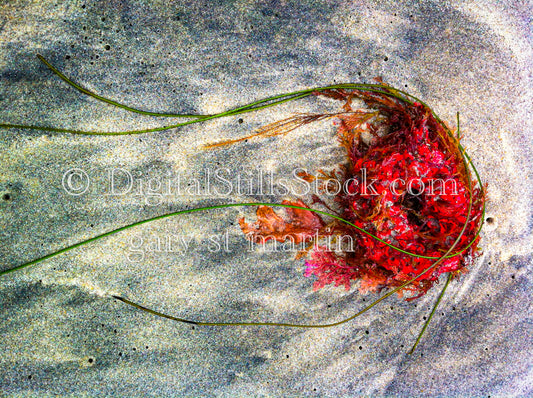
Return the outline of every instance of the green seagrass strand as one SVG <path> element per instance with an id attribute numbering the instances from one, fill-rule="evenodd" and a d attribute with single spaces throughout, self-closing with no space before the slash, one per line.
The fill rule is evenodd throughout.
<path id="1" fill-rule="evenodd" d="M 376 300 L 372 303 L 355 314 L 340 321 L 326 324 L 297 324 L 269 322 L 202 322 L 176 317 L 156 311 L 140 305 L 120 296 L 113 296 L 114 298 L 123 302 L 133 307 L 157 316 L 184 323 L 191 324 L 209 326 L 273 326 L 303 328 L 325 328 L 340 325 L 350 321 L 366 312 L 391 295 L 410 284 L 420 277 L 436 267 L 441 262 L 451 253 L 460 240 L 466 230 L 471 217 L 473 204 L 472 184 L 472 180 L 468 172 L 467 177 L 469 188 L 469 205 L 467 218 L 458 237 L 451 246 L 446 253 L 425 270 L 421 272 L 413 278 L 407 281 Z M 451 274 L 449 274 L 446 284 L 439 297 L 427 321 L 419 334 L 417 339 L 409 354 L 413 353 L 429 324 L 442 298 L 451 279 Z M 463 162 L 467 168 L 467 159 L 463 156 Z M 475 173 L 479 181 L 479 174 Z"/>
<path id="2" fill-rule="evenodd" d="M 412 355 L 422 338 L 433 317 L 434 314 L 442 299 L 453 276 L 452 272 L 449 272 L 446 282 L 437 300 L 434 305 L 430 314 L 411 349 L 407 354 Z M 460 146 L 463 156 L 462 160 L 467 172 L 467 178 L 469 183 L 470 201 L 470 205 L 472 205 L 473 198 L 472 191 L 472 184 L 466 159 L 468 159 L 474 170 L 481 190 L 483 188 L 480 179 L 480 177 L 472 162 L 464 149 Z M 483 198 L 483 206 L 480 225 L 473 239 L 464 249 L 465 250 L 469 248 L 477 238 L 481 230 L 484 221 L 485 207 L 485 203 Z M 460 119 L 459 112 L 457 112 L 457 139 L 460 140 Z M 453 134 L 445 127 L 449 135 Z M 483 190 L 481 195 L 484 195 Z M 441 122 L 443 126 L 445 125 Z M 469 215 L 470 217 L 470 210 Z"/>
<path id="3" fill-rule="evenodd" d="M 341 84 L 296 91 L 265 98 L 237 108 L 214 115 L 193 115 L 174 113 L 149 112 L 137 109 L 117 102 L 94 93 L 69 79 L 43 57 L 38 54 L 38 58 L 55 74 L 68 84 L 85 94 L 111 105 L 133 112 L 153 116 L 178 117 L 190 117 L 195 119 L 186 122 L 165 126 L 147 129 L 113 132 L 89 131 L 30 125 L 6 123 L 0 124 L 0 128 L 8 128 L 38 130 L 61 133 L 66 133 L 86 135 L 119 135 L 140 134 L 164 131 L 217 118 L 237 115 L 242 113 L 260 110 L 286 102 L 306 97 L 318 92 L 333 89 L 348 89 L 381 93 L 411 104 L 415 101 L 430 109 L 432 114 L 450 136 L 454 137 L 447 126 L 429 106 L 418 98 L 402 90 L 383 84 L 359 84 L 355 83 Z M 482 194 L 484 194 L 482 183 L 476 168 L 460 143 L 459 147 L 467 159 L 477 177 Z M 479 233 L 483 224 L 482 219 L 476 238 Z M 486 211 L 483 205 L 483 216 Z"/>
<path id="4" fill-rule="evenodd" d="M 454 242 L 443 256 L 441 257 L 430 266 L 415 276 L 379 298 L 358 312 L 351 316 L 336 322 L 323 324 L 300 324 L 267 322 L 211 322 L 195 321 L 183 318 L 176 317 L 159 312 L 140 305 L 120 296 L 112 296 L 115 298 L 133 307 L 151 314 L 179 322 L 204 326 L 272 326 L 302 328 L 326 328 L 340 325 L 348 322 L 358 317 L 372 308 L 393 294 L 412 283 L 420 277 L 432 270 L 448 256 L 459 242 L 466 230 L 471 218 L 473 204 L 472 183 L 472 179 L 467 172 L 467 179 L 470 193 L 469 200 L 468 214 L 460 233 Z M 411 352 L 415 349 L 425 330 L 429 323 L 427 322 L 420 334 Z M 432 312 L 434 313 L 440 300 L 440 297 Z M 464 157 L 463 160 L 466 166 L 466 160 Z M 318 213 L 323 213 L 318 211 L 312 210 Z M 444 294 L 445 288 L 440 296 Z"/>
<path id="5" fill-rule="evenodd" d="M 382 240 L 376 236 L 370 233 L 350 222 L 336 215 L 322 211 L 300 206 L 272 203 L 231 203 L 227 204 L 217 205 L 188 209 L 165 214 L 130 224 L 107 232 L 69 246 L 39 258 L 17 266 L 12 268 L 0 271 L 0 276 L 34 265 L 40 262 L 103 238 L 134 227 L 151 222 L 174 216 L 215 209 L 245 206 L 265 206 L 291 208 L 311 211 L 318 214 L 331 217 L 355 228 L 377 240 L 388 246 L 405 254 L 422 258 L 433 259 L 437 257 L 424 256 L 408 252 L 400 248 L 398 248 Z M 460 254 L 461 252 L 455 253 L 444 258 L 450 258 Z"/>
<path id="6" fill-rule="evenodd" d="M 444 295 L 453 276 L 453 274 L 449 271 L 446 281 L 445 285 L 440 293 L 438 298 L 434 305 L 430 314 L 425 322 L 423 327 L 420 332 L 414 344 L 408 354 L 411 355 L 413 354 L 428 326 L 431 321 L 434 314 Z"/>
<path id="7" fill-rule="evenodd" d="M 306 96 L 310 95 L 314 92 L 328 89 L 337 88 L 363 89 L 368 91 L 372 91 L 392 96 L 401 100 L 411 103 L 411 101 L 395 93 L 400 93 L 404 96 L 409 97 L 427 107 L 422 101 L 400 90 L 393 89 L 387 86 L 372 84 L 341 84 L 336 85 L 294 92 L 271 97 L 225 112 L 216 115 L 208 116 L 202 119 L 196 119 L 170 126 L 138 131 L 136 133 L 152 131 L 161 131 L 171 128 L 204 121 L 210 119 L 262 109 Z M 61 250 L 60 251 L 14 268 L 12 270 L 20 269 L 87 243 L 119 231 L 140 224 L 136 223 L 129 226 L 123 227 Z M 419 258 L 436 259 L 437 257 L 419 255 L 415 253 L 411 253 L 390 244 L 337 216 L 323 212 L 322 213 L 346 223 L 386 245 L 400 252 Z M 468 165 L 465 160 L 465 157 L 476 174 L 479 186 L 483 193 L 483 189 L 480 176 L 471 159 L 462 146 L 459 144 L 466 170 L 468 170 Z M 469 248 L 476 240 L 481 230 L 483 224 L 485 211 L 485 205 L 483 202 L 483 211 L 480 225 L 475 236 L 465 248 L 458 252 L 445 257 L 450 258 L 463 252 Z M 61 132 L 65 131 L 91 135 L 96 133 L 91 132 L 72 130 L 68 130 L 45 127 L 47 131 Z M 5 125 L 0 125 L 0 127 L 39 128 L 41 127 L 18 125 Z M 448 134 L 453 135 L 447 127 L 432 110 L 436 118 Z M 115 135 L 130 134 L 131 132 L 122 132 L 110 133 Z M 0 271 L 0 275 L 11 272 L 11 270 Z M 177 212 L 165 216 L 181 214 L 183 212 Z M 158 218 L 146 220 L 140 223 L 152 221 Z M 197 210 L 204 210 L 212 207 L 200 208 Z M 109 135 L 109 133 L 102 132 L 101 134 Z M 276 204 L 264 204 L 273 206 Z M 272 104 L 272 100 L 277 101 Z M 313 209 L 307 209 L 313 211 Z"/>
<path id="8" fill-rule="evenodd" d="M 159 115 L 168 115 L 190 117 L 196 117 L 196 119 L 171 125 L 146 129 L 112 132 L 78 130 L 18 124 L 0 124 L 0 128 L 8 128 L 38 130 L 61 133 L 67 133 L 85 135 L 119 135 L 142 134 L 154 132 L 159 132 L 223 117 L 231 116 L 263 109 L 309 96 L 316 92 L 334 89 L 348 89 L 373 92 L 388 95 L 411 104 L 415 101 L 430 109 L 436 119 L 450 136 L 454 136 L 448 128 L 429 106 L 419 99 L 401 90 L 382 84 L 358 84 L 350 83 L 319 87 L 282 94 L 259 100 L 238 108 L 213 115 L 202 115 L 158 114 Z M 46 61 L 43 57 L 38 57 L 55 73 L 68 83 L 83 93 L 94 97 L 111 105 L 135 112 L 142 113 L 144 112 L 97 95 L 71 81 Z M 472 161 L 460 143 L 459 148 L 468 161 L 475 173 L 483 196 L 484 194 L 481 179 Z M 477 238 L 483 225 L 485 210 L 485 204 L 483 203 L 482 219 L 475 237 L 463 251 L 472 245 Z M 467 164 L 464 169 L 469 170 Z"/>
<path id="9" fill-rule="evenodd" d="M 51 71 L 68 84 L 84 94 L 110 105 L 132 112 L 150 116 L 167 117 L 181 117 L 194 119 L 188 121 L 160 127 L 138 130 L 111 132 L 77 130 L 19 124 L 0 124 L 0 128 L 14 128 L 87 135 L 119 135 L 140 134 L 163 131 L 191 124 L 198 123 L 218 118 L 237 115 L 248 112 L 252 112 L 309 96 L 317 92 L 334 89 L 346 89 L 373 92 L 393 97 L 411 104 L 415 101 L 427 107 L 449 135 L 453 137 L 452 133 L 431 108 L 417 98 L 403 91 L 381 84 L 341 84 L 291 92 L 270 97 L 230 110 L 213 115 L 198 115 L 152 112 L 140 110 L 109 99 L 92 92 L 69 79 L 38 54 L 39 59 L 49 67 Z M 150 313 L 177 321 L 201 325 L 260 325 L 306 327 L 327 327 L 342 324 L 362 314 L 383 300 L 411 283 L 421 276 L 433 269 L 443 260 L 459 254 L 468 249 L 478 237 L 484 222 L 485 208 L 484 200 L 480 224 L 475 236 L 469 244 L 459 252 L 451 254 L 460 239 L 463 235 L 470 220 L 473 203 L 472 182 L 469 171 L 471 166 L 475 174 L 483 198 L 484 192 L 480 176 L 471 159 L 460 143 L 458 143 L 467 175 L 470 196 L 468 217 L 459 236 L 455 242 L 443 256 L 438 258 L 431 266 L 413 278 L 389 292 L 356 314 L 339 322 L 321 325 L 306 325 L 260 322 L 239 323 L 197 322 L 166 315 L 139 305 L 119 296 L 113 296 L 125 303 Z M 315 210 L 296 206 L 265 203 L 256 203 L 240 204 L 231 204 L 192 209 L 168 214 L 125 226 L 78 243 L 40 258 L 7 270 L 0 271 L 0 276 L 21 269 L 104 237 L 141 224 L 174 215 L 209 209 L 238 206 L 254 206 L 261 205 L 298 208 L 311 211 L 332 217 L 346 223 L 386 245 L 398 251 L 415 257 L 431 259 L 437 258 L 408 252 L 389 244 L 338 216 Z M 430 316 L 411 351 L 412 352 L 420 340 L 442 298 L 451 277 L 450 276 Z M 459 114 L 457 114 L 457 134 L 459 137 Z"/>
<path id="10" fill-rule="evenodd" d="M 42 62 L 57 76 L 69 85 L 84 94 L 92 97 L 97 100 L 122 109 L 132 112 L 148 116 L 165 117 L 176 117 L 191 118 L 206 117 L 203 115 L 186 114 L 166 113 L 145 111 L 120 103 L 97 94 L 78 84 L 70 79 L 56 68 L 40 54 L 37 54 L 38 59 Z"/>
<path id="11" fill-rule="evenodd" d="M 174 317 L 153 311 L 132 302 L 124 298 L 115 295 L 115 297 L 126 303 L 138 308 L 156 315 L 182 322 L 211 326 L 225 326 L 234 325 L 251 326 L 255 325 L 260 326 L 267 326 L 314 327 L 329 327 L 339 325 L 347 322 L 362 314 L 386 298 L 413 282 L 421 276 L 433 269 L 450 254 L 462 236 L 470 219 L 472 204 L 470 199 L 469 211 L 467 219 L 460 234 L 454 243 L 443 256 L 438 259 L 435 263 L 414 277 L 386 294 L 356 314 L 341 321 L 329 324 L 319 325 L 308 325 L 277 323 L 257 323 L 255 322 L 235 323 L 198 322 Z M 190 209 L 159 216 L 122 227 L 78 243 L 48 255 L 13 268 L 6 270 L 0 272 L 1 276 L 37 263 L 99 239 L 142 224 L 176 215 L 211 209 L 241 206 L 252 206 L 263 205 L 267 206 L 293 208 L 311 211 L 316 213 L 330 216 L 345 222 L 350 223 L 337 216 L 321 211 L 298 206 L 269 203 L 248 203 L 244 204 L 231 204 L 219 205 Z"/>
<path id="12" fill-rule="evenodd" d="M 84 94 L 110 105 L 132 112 L 149 116 L 183 118 L 195 118 L 186 122 L 173 124 L 159 127 L 136 130 L 131 130 L 111 132 L 107 131 L 94 131 L 42 126 L 11 123 L 0 123 L 0 128 L 11 129 L 20 129 L 37 130 L 60 133 L 66 133 L 80 135 L 96 135 L 105 136 L 128 135 L 143 134 L 164 131 L 208 120 L 224 117 L 260 110 L 286 102 L 306 97 L 311 95 L 316 91 L 321 91 L 338 88 L 365 89 L 372 91 L 378 89 L 386 89 L 389 95 L 401 98 L 394 92 L 402 92 L 399 90 L 394 90 L 388 86 L 377 84 L 357 84 L 335 85 L 291 92 L 270 97 L 227 111 L 214 115 L 201 115 L 144 111 L 118 102 L 97 94 L 78 84 L 67 77 L 49 62 L 41 55 L 37 53 L 37 57 L 56 75 L 69 85 Z"/>
<path id="13" fill-rule="evenodd" d="M 472 207 L 472 201 L 470 201 L 468 216 L 466 221 L 459 236 L 445 254 L 436 261 L 429 267 L 376 300 L 355 314 L 349 317 L 336 322 L 323 324 L 298 324 L 270 322 L 211 322 L 197 321 L 176 317 L 159 312 L 140 305 L 120 296 L 112 296 L 116 299 L 136 308 L 154 315 L 173 320 L 179 322 L 204 326 L 272 326 L 302 328 L 326 328 L 340 325 L 348 322 L 363 314 L 388 297 L 412 283 L 417 279 L 432 270 L 445 259 L 448 254 L 452 251 L 459 242 L 466 229 L 470 218 Z"/>

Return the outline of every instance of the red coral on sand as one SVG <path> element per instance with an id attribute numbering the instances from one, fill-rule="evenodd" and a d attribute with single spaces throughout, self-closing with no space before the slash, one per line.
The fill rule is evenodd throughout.
<path id="1" fill-rule="evenodd" d="M 287 209 L 287 220 L 279 216 L 269 207 L 260 207 L 257 212 L 258 222 L 250 225 L 240 220 L 241 229 L 253 239 L 268 237 L 281 241 L 289 237 L 298 242 L 307 236 L 317 233 L 352 237 L 356 243 L 354 250 L 341 252 L 331 250 L 317 242 L 306 265 L 305 276 L 316 275 L 315 290 L 331 283 L 349 289 L 353 280 L 361 280 L 360 290 L 364 292 L 399 286 L 428 268 L 445 253 L 460 235 L 468 216 L 469 204 L 472 199 L 472 209 L 467 227 L 452 253 L 461 251 L 474 241 L 468 248 L 457 255 L 443 260 L 432 270 L 420 276 L 408 287 L 417 297 L 425 293 L 442 273 L 462 270 L 477 256 L 477 232 L 481 221 L 484 198 L 481 187 L 469 182 L 470 171 L 465 167 L 458 140 L 449 133 L 426 106 L 397 99 L 387 93 L 339 90 L 323 91 L 317 94 L 344 101 L 344 112 L 338 114 L 338 139 L 347 151 L 348 163 L 336 177 L 344 188 L 335 198 L 334 203 L 341 217 L 386 242 L 411 253 L 432 258 L 422 258 L 401 252 L 342 222 L 334 220 L 325 228 L 326 223 L 316 213 L 298 209 Z M 352 111 L 353 98 L 360 98 L 375 113 Z M 283 203 L 304 206 L 302 201 Z"/>

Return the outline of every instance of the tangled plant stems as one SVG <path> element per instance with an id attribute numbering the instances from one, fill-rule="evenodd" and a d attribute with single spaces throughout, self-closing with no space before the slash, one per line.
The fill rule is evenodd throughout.
<path id="1" fill-rule="evenodd" d="M 243 218 L 238 222 L 248 239 L 261 243 L 271 240 L 305 245 L 298 257 L 307 256 L 305 276 L 315 277 L 314 290 L 329 284 L 350 288 L 353 281 L 359 281 L 360 292 L 388 290 L 385 294 L 352 316 L 336 322 L 323 324 L 298 324 L 267 322 L 208 322 L 185 319 L 158 312 L 119 296 L 114 298 L 143 311 L 175 321 L 197 325 L 220 326 L 279 326 L 305 328 L 324 328 L 343 324 L 357 317 L 394 293 L 409 294 L 408 300 L 413 300 L 425 294 L 438 280 L 441 274 L 447 274 L 446 283 L 410 353 L 414 350 L 427 327 L 451 280 L 464 272 L 479 254 L 477 246 L 484 218 L 485 196 L 480 177 L 471 160 L 459 142 L 459 114 L 456 134 L 423 102 L 407 93 L 384 84 L 341 84 L 282 94 L 214 115 L 177 114 L 142 111 L 98 95 L 70 80 L 38 54 L 39 59 L 70 86 L 89 96 L 113 106 L 144 115 L 189 119 L 183 122 L 150 129 L 111 132 L 78 130 L 19 124 L 0 124 L 1 128 L 25 129 L 88 135 L 126 135 L 163 131 L 186 125 L 259 110 L 286 102 L 310 96 L 322 97 L 342 102 L 339 112 L 315 114 L 299 114 L 263 127 L 250 136 L 211 144 L 205 147 L 213 148 L 236 143 L 250 138 L 283 135 L 299 127 L 319 120 L 335 119 L 337 127 L 337 138 L 347 155 L 346 163 L 318 177 L 302 173 L 302 179 L 316 182 L 321 193 L 337 192 L 332 201 L 318 194 L 313 196 L 312 203 L 325 207 L 328 211 L 313 209 L 300 200 L 278 203 L 232 203 L 178 211 L 127 225 L 78 243 L 32 261 L 1 271 L 0 275 L 5 275 L 105 237 L 145 223 L 186 213 L 241 206 L 257 206 L 257 222 L 249 224 Z M 355 244 L 350 250 L 331 250 L 323 241 L 341 240 L 347 237 Z M 285 215 L 277 214 L 272 208 L 285 208 Z M 471 169 L 475 174 L 477 181 L 472 180 Z M 358 100 L 363 106 L 355 107 Z"/>

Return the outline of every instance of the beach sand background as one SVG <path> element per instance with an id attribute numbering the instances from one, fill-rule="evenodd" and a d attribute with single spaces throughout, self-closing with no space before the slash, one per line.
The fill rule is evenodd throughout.
<path id="1" fill-rule="evenodd" d="M 342 82 L 372 82 L 375 76 L 422 99 L 454 127 L 456 112 L 460 112 L 464 144 L 488 186 L 487 223 L 482 234 L 483 255 L 463 278 L 452 283 L 415 355 L 406 355 L 439 293 L 439 286 L 411 304 L 394 296 L 357 319 L 335 328 L 311 330 L 259 327 L 193 327 L 158 318 L 132 308 L 109 297 L 114 293 L 170 314 L 201 320 L 243 320 L 328 323 L 351 315 L 379 296 L 329 287 L 313 293 L 312 279 L 303 277 L 304 260 L 294 260 L 294 253 L 251 250 L 236 221 L 242 216 L 254 221 L 255 208 L 236 208 L 184 215 L 137 227 L 0 278 L 0 395 L 8 397 L 184 396 L 281 397 L 431 396 L 524 397 L 533 395 L 531 306 L 532 270 L 532 81 L 531 4 L 518 1 L 199 1 L 195 2 L 101 1 L 36 2 L 15 0 L 0 4 L 0 121 L 82 129 L 114 131 L 166 125 L 175 121 L 131 114 L 82 95 L 57 78 L 35 57 L 38 52 L 73 80 L 104 96 L 146 110 L 212 114 L 276 94 Z M 0 134 L 0 267 L 9 268 L 112 229 L 171 211 L 230 202 L 278 202 L 292 197 L 264 191 L 240 192 L 219 180 L 211 182 L 218 192 L 206 191 L 206 175 L 217 170 L 235 183 L 236 176 L 249 176 L 257 189 L 259 173 L 274 177 L 274 185 L 300 167 L 314 174 L 320 168 L 331 169 L 344 160 L 331 122 L 310 125 L 282 137 L 254 140 L 215 150 L 203 151 L 202 144 L 244 136 L 261 126 L 299 112 L 319 111 L 332 104 L 312 98 L 266 110 L 167 131 L 136 136 L 100 137 L 1 129 Z M 189 245 L 164 249 L 167 239 L 184 239 Z M 164 190 L 165 184 L 180 178 L 181 192 Z M 109 173 L 115 173 L 113 196 Z"/>

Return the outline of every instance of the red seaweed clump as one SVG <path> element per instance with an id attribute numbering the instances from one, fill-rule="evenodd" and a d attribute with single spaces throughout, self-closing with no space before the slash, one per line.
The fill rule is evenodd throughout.
<path id="1" fill-rule="evenodd" d="M 329 116 L 337 118 L 337 138 L 346 151 L 347 163 L 322 179 L 309 175 L 301 176 L 320 185 L 323 196 L 313 198 L 313 202 L 322 204 L 362 230 L 335 219 L 327 222 L 317 213 L 299 209 L 287 209 L 285 217 L 278 216 L 270 207 L 260 206 L 257 211 L 258 222 L 249 225 L 242 218 L 239 224 L 250 240 L 261 241 L 272 239 L 282 242 L 289 239 L 297 243 L 311 237 L 308 249 L 310 257 L 306 262 L 305 276 L 315 276 L 314 290 L 332 284 L 350 289 L 352 281 L 360 281 L 359 289 L 364 292 L 396 287 L 415 277 L 435 263 L 459 239 L 451 254 L 459 254 L 445 258 L 433 269 L 422 275 L 404 289 L 412 291 L 412 298 L 421 296 L 436 282 L 442 273 L 464 271 L 478 254 L 478 230 L 482 221 L 483 191 L 466 166 L 457 138 L 438 120 L 427 106 L 396 97 L 393 91 L 379 92 L 337 89 L 318 92 L 315 94 L 343 101 L 343 111 Z M 320 241 L 325 239 L 329 243 L 349 236 L 354 244 L 350 250 L 334 249 Z M 334 178 L 336 187 L 343 187 L 333 198 L 327 197 Z M 362 100 L 367 108 L 352 110 L 354 99 Z M 302 201 L 283 203 L 306 207 Z M 402 252 L 379 241 L 375 237 L 407 253 Z M 468 218 L 470 200 L 473 207 Z M 293 117 L 290 121 L 292 126 L 297 119 Z M 465 231 L 460 233 L 468 219 Z"/>

